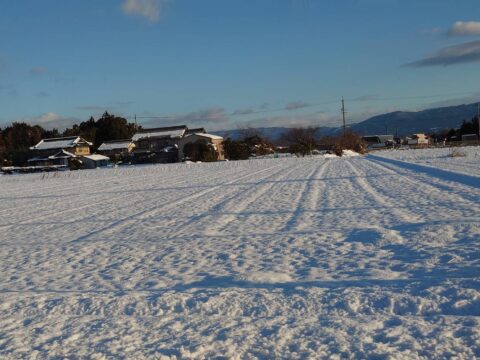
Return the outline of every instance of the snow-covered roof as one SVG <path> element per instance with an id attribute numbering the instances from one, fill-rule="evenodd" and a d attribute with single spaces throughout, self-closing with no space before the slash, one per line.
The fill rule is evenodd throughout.
<path id="1" fill-rule="evenodd" d="M 102 143 L 98 149 L 100 151 L 112 150 L 121 149 L 128 149 L 128 147 L 132 144 L 132 140 L 124 140 L 120 141 L 114 141 L 106 142 Z"/>
<path id="2" fill-rule="evenodd" d="M 74 136 L 70 137 L 55 138 L 47 139 L 42 139 L 39 143 L 29 149 L 34 150 L 49 150 L 69 148 L 77 146 L 79 144 L 87 144 L 91 146 L 93 144 L 89 142 L 78 136 Z"/>
<path id="3" fill-rule="evenodd" d="M 208 138 L 212 140 L 223 140 L 223 137 L 211 134 L 205 133 L 196 133 L 193 135 L 196 135 L 202 137 Z"/>
<path id="4" fill-rule="evenodd" d="M 187 126 L 176 126 L 174 127 L 167 127 L 152 129 L 147 129 L 141 130 L 134 135 L 132 139 L 133 141 L 137 141 L 144 138 L 182 138 L 187 130 Z"/>
<path id="5" fill-rule="evenodd" d="M 95 161 L 109 160 L 110 159 L 106 156 L 105 156 L 98 154 L 93 154 L 89 155 L 86 155 L 81 157 L 86 158 Z"/>
<path id="6" fill-rule="evenodd" d="M 73 154 L 64 150 L 61 150 L 61 151 L 53 155 L 48 157 L 48 159 L 66 158 L 76 157 L 77 156 Z"/>
<path id="7" fill-rule="evenodd" d="M 187 130 L 186 135 L 189 135 L 199 133 L 207 133 L 206 129 L 202 127 L 203 128 L 194 128 L 190 129 L 190 128 Z"/>

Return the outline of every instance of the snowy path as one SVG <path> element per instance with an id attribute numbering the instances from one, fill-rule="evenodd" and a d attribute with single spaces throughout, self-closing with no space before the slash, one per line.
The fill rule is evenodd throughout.
<path id="1" fill-rule="evenodd" d="M 48 358 L 57 356 L 103 358 L 295 358 L 317 358 L 333 356 L 340 358 L 447 358 L 455 355 L 465 359 L 480 357 L 480 185 L 479 173 L 463 171 L 456 177 L 373 157 L 326 159 L 320 157 L 305 159 L 278 159 L 194 165 L 174 165 L 0 177 L 0 358 Z M 479 168 L 473 156 L 472 168 Z M 441 157 L 434 164 L 441 168 Z M 405 160 L 397 155 L 391 159 Z"/>

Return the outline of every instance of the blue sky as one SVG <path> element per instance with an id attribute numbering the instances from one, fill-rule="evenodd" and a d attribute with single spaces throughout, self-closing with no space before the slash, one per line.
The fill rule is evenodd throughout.
<path id="1" fill-rule="evenodd" d="M 0 16 L 0 125 L 21 121 L 62 128 L 106 111 L 131 118 L 136 114 L 139 122 L 145 126 L 157 126 L 184 123 L 191 126 L 204 126 L 212 130 L 239 128 L 247 126 L 283 126 L 302 125 L 335 126 L 340 124 L 340 98 L 347 98 L 348 120 L 352 122 L 363 120 L 373 115 L 394 110 L 416 110 L 434 106 L 480 101 L 480 2 L 475 0 L 96 0 L 18 0 L 2 2 Z"/>

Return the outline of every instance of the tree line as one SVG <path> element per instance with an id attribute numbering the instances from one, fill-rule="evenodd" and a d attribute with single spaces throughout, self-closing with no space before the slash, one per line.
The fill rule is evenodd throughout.
<path id="1" fill-rule="evenodd" d="M 478 135 L 479 134 L 479 130 L 480 118 L 476 116 L 469 121 L 465 120 L 464 120 L 459 128 L 455 129 L 450 129 L 446 135 L 445 137 L 449 140 L 450 140 L 455 137 L 458 139 L 461 139 L 463 134 L 464 135 L 474 134 Z"/>
<path id="2" fill-rule="evenodd" d="M 47 130 L 39 125 L 32 125 L 22 122 L 15 122 L 10 125 L 0 130 L 0 162 L 1 166 L 22 166 L 26 164 L 31 155 L 30 147 L 35 145 L 42 139 L 72 136 L 80 136 L 93 143 L 96 150 L 104 141 L 130 139 L 135 133 L 137 129 L 135 123 L 129 123 L 125 118 L 116 116 L 105 112 L 101 117 L 96 120 L 92 117 L 88 120 L 74 125 L 70 128 L 65 129 L 62 133 L 57 129 Z"/>
<path id="3" fill-rule="evenodd" d="M 347 130 L 344 135 L 343 133 L 331 136 L 322 136 L 318 127 L 298 127 L 290 129 L 286 132 L 276 141 L 271 141 L 256 129 L 246 129 L 237 141 L 228 137 L 223 143 L 226 157 L 232 160 L 242 160 L 247 159 L 253 156 L 261 156 L 278 152 L 291 153 L 301 157 L 312 154 L 315 150 L 324 150 L 342 156 L 344 150 L 352 150 L 363 154 L 367 148 L 362 138 L 357 134 Z"/>

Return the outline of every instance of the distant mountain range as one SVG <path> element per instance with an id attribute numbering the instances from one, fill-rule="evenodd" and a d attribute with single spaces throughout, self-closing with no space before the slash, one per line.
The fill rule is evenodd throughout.
<path id="1" fill-rule="evenodd" d="M 404 136 L 416 133 L 430 133 L 453 128 L 459 127 L 464 120 L 471 120 L 477 113 L 477 104 L 463 105 L 435 108 L 414 112 L 402 111 L 398 111 L 376 116 L 358 123 L 353 124 L 348 128 L 361 135 L 384 134 L 396 134 L 399 136 Z M 273 140 L 277 140 L 290 129 L 286 127 L 264 127 L 256 129 L 269 139 Z M 228 131 L 217 131 L 216 134 L 234 139 L 240 138 L 245 130 L 230 130 Z M 323 127 L 319 129 L 322 135 L 333 135 L 341 131 L 341 128 Z"/>
<path id="2" fill-rule="evenodd" d="M 415 112 L 411 112 L 399 111 L 376 116 L 359 123 L 355 124 L 350 127 L 353 131 L 363 135 L 370 134 L 393 134 L 398 133 L 399 137 L 415 133 L 428 133 L 437 132 L 446 129 L 455 128 L 459 127 L 464 120 L 471 120 L 477 113 L 477 104 L 470 104 L 464 105 L 436 108 Z"/>

